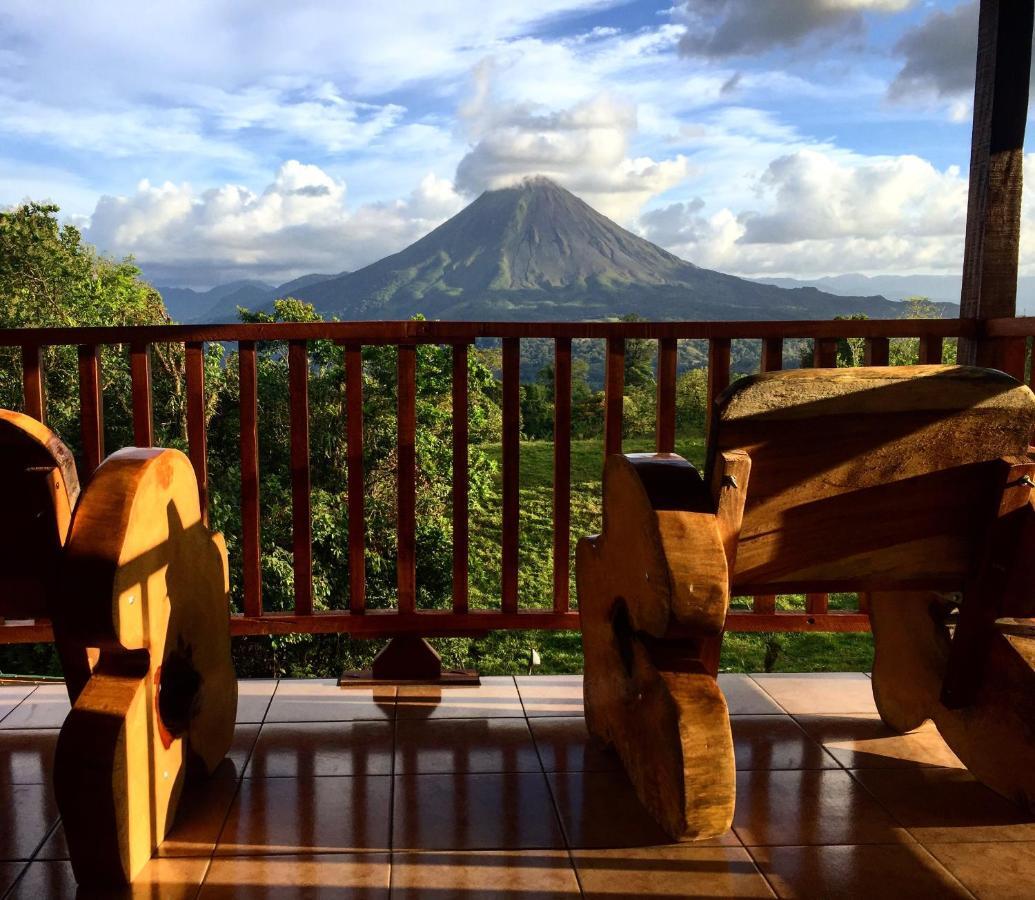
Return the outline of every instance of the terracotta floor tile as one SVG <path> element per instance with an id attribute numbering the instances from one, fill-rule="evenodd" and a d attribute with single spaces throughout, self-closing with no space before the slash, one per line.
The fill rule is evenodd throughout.
<path id="1" fill-rule="evenodd" d="M 157 855 L 163 857 L 208 856 L 213 852 L 238 789 L 240 773 L 229 760 L 225 760 L 208 779 L 187 785 L 184 790 L 173 826 L 157 851 Z"/>
<path id="2" fill-rule="evenodd" d="M 589 735 L 583 718 L 571 716 L 557 717 L 534 717 L 528 720 L 543 766 L 546 771 L 614 771 L 621 769 L 621 762 L 615 753 L 602 743 Z"/>
<path id="3" fill-rule="evenodd" d="M 612 772 L 556 773 L 548 775 L 569 848 L 623 848 L 672 844 L 671 840 L 642 806 L 623 771 Z M 721 837 L 707 841 L 694 842 L 692 846 L 740 845 L 737 839 L 731 832 Z"/>
<path id="4" fill-rule="evenodd" d="M 40 686 L 34 691 L 0 722 L 0 730 L 15 729 L 53 729 L 60 728 L 70 709 L 67 689 L 64 684 L 46 684 Z"/>
<path id="5" fill-rule="evenodd" d="M 584 712 L 582 675 L 553 675 L 551 676 L 517 676 L 515 680 L 520 694 L 525 713 L 529 717 L 582 716 Z"/>
<path id="6" fill-rule="evenodd" d="M 44 730 L 22 730 L 0 731 L 0 783 L 50 783 L 54 753 L 59 732 L 58 728 Z"/>
<path id="7" fill-rule="evenodd" d="M 926 848 L 957 878 L 979 898 L 992 898 L 1028 900 L 1035 894 L 1035 842 L 1021 841 L 1002 843 L 975 843 L 925 844 Z"/>
<path id="8" fill-rule="evenodd" d="M 438 719 L 426 720 L 400 718 L 396 727 L 395 773 L 400 774 L 466 772 L 541 772 L 538 755 L 526 719 L 513 718 L 461 719 Z"/>
<path id="9" fill-rule="evenodd" d="M 466 900 L 489 898 L 512 900 L 549 900 L 580 897 L 579 887 L 566 850 L 498 851 L 395 853 L 392 858 L 392 897 L 401 900 L 418 900 L 422 898 L 462 898 Z"/>
<path id="10" fill-rule="evenodd" d="M 20 684 L 18 685 L 0 685 L 0 721 L 8 715 L 28 696 L 35 690 L 35 685 Z"/>
<path id="11" fill-rule="evenodd" d="M 789 716 L 743 716 L 731 717 L 731 721 L 737 769 L 769 769 L 773 770 L 838 768 L 838 763 Z"/>
<path id="12" fill-rule="evenodd" d="M 281 679 L 265 717 L 265 722 L 323 722 L 390 719 L 394 716 L 395 700 L 395 688 L 340 688 L 333 679 L 307 680 Z"/>
<path id="13" fill-rule="evenodd" d="M 746 846 L 765 845 L 864 844 L 910 841 L 909 835 L 891 817 L 848 773 L 841 770 L 738 771 L 736 806 L 733 827 L 738 837 Z"/>
<path id="14" fill-rule="evenodd" d="M 69 852 L 62 824 L 59 822 L 37 853 L 34 859 L 47 860 L 69 860 Z"/>
<path id="15" fill-rule="evenodd" d="M 277 681 L 273 679 L 240 679 L 238 683 L 238 701 L 236 721 L 240 723 L 262 723 L 277 686 Z"/>
<path id="16" fill-rule="evenodd" d="M 750 849 L 758 865 L 780 897 L 825 900 L 829 898 L 880 898 L 884 900 L 937 900 L 970 896 L 957 880 L 918 844 L 898 844 L 894 845 L 870 845 L 791 847 L 759 847 Z"/>
<path id="17" fill-rule="evenodd" d="M 26 867 L 28 863 L 22 862 L 0 862 L 0 895 L 3 895 L 10 887 L 21 873 Z"/>
<path id="18" fill-rule="evenodd" d="M 64 861 L 36 861 L 31 864 L 8 897 L 20 900 L 59 900 L 77 898 L 81 900 L 159 900 L 187 900 L 195 897 L 210 861 L 206 859 L 152 859 L 139 874 L 130 888 L 78 892 L 70 862 Z"/>
<path id="19" fill-rule="evenodd" d="M 393 850 L 454 850 L 562 848 L 564 844 L 544 775 L 540 773 L 470 773 L 397 776 L 395 782 L 393 828 Z"/>
<path id="20" fill-rule="evenodd" d="M 948 768 L 857 770 L 851 773 L 922 843 L 938 843 L 1035 840 L 1035 817 L 1026 815 L 1014 804 L 982 785 L 967 770 Z"/>
<path id="21" fill-rule="evenodd" d="M 872 681 L 863 673 L 816 673 L 794 674 L 770 673 L 751 676 L 785 711 L 793 715 L 806 715 L 848 713 L 877 713 L 872 694 Z"/>
<path id="22" fill-rule="evenodd" d="M 730 715 L 782 715 L 784 711 L 748 674 L 724 673 L 718 676 L 718 684 L 726 700 Z"/>
<path id="23" fill-rule="evenodd" d="M 708 898 L 771 898 L 773 894 L 746 850 L 740 847 L 702 847 L 691 843 L 664 847 L 574 851 L 573 856 L 585 896 L 591 898 L 629 897 Z"/>
<path id="24" fill-rule="evenodd" d="M 199 900 L 249 900 L 256 897 L 315 900 L 323 898 L 361 898 L 365 900 L 387 900 L 389 893 L 390 867 L 388 856 L 379 854 L 321 855 L 257 857 L 218 857 L 213 860 L 199 895 Z"/>
<path id="25" fill-rule="evenodd" d="M 887 727 L 876 714 L 867 715 L 859 713 L 849 716 L 796 716 L 798 723 L 845 768 L 892 768 L 930 766 L 963 768 L 963 764 L 948 747 L 933 724 L 929 722 L 912 732 L 900 735 Z"/>
<path id="26" fill-rule="evenodd" d="M 383 776 L 304 778 L 243 779 L 220 837 L 216 852 L 220 855 L 254 855 L 332 853 L 388 850 L 389 828 L 390 778 Z"/>
<path id="27" fill-rule="evenodd" d="M 392 771 L 393 722 L 356 721 L 352 722 L 263 724 L 245 773 L 245 778 L 367 775 L 390 775 Z"/>
<path id="28" fill-rule="evenodd" d="M 242 774 L 246 767 L 261 729 L 258 724 L 237 724 L 227 758 L 233 765 L 235 771 L 238 776 Z"/>
<path id="29" fill-rule="evenodd" d="M 479 686 L 464 687 L 402 686 L 398 689 L 397 716 L 401 719 L 520 717 L 524 715 L 518 693 L 512 676 L 483 677 Z"/>
<path id="30" fill-rule="evenodd" d="M 0 784 L 0 860 L 12 860 L 29 859 L 58 819 L 58 814 L 52 791 L 48 785 L 36 784 Z"/>

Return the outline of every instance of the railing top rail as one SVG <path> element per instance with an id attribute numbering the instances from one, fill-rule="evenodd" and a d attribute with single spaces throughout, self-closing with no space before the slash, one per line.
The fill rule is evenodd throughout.
<path id="1" fill-rule="evenodd" d="M 914 337 L 920 334 L 946 337 L 977 336 L 978 324 L 970 319 L 933 319 L 738 321 L 622 322 L 469 322 L 407 320 L 393 321 L 235 324 L 57 328 L 0 329 L 0 346 L 33 347 L 51 345 L 317 340 L 329 340 L 350 344 L 469 343 L 480 338 L 569 338 L 724 339 L 889 337 Z M 1030 325 L 1020 325 L 1020 332 L 1002 331 L 1012 320 L 992 320 L 1000 334 L 1029 333 Z"/>
<path id="2" fill-rule="evenodd" d="M 984 335 L 988 337 L 1027 337 L 1035 334 L 1035 316 L 1021 316 L 1023 317 L 997 318 L 985 320 L 984 325 Z"/>

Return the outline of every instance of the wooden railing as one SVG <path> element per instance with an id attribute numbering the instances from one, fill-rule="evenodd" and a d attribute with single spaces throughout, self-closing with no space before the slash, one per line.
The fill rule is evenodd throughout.
<path id="1" fill-rule="evenodd" d="M 657 341 L 656 449 L 671 453 L 676 445 L 676 387 L 678 340 L 708 341 L 708 405 L 730 382 L 731 340 L 758 340 L 761 371 L 782 369 L 785 339 L 812 339 L 815 366 L 835 366 L 839 338 L 863 338 L 866 364 L 887 364 L 891 339 L 918 338 L 920 363 L 939 363 L 945 339 L 965 338 L 999 342 L 1012 373 L 1024 378 L 1028 337 L 1035 332 L 1035 319 L 996 320 L 989 323 L 952 319 L 641 323 L 482 323 L 422 321 L 0 330 L 0 346 L 21 347 L 25 412 L 44 421 L 46 415 L 41 347 L 57 345 L 78 346 L 82 477 L 84 482 L 105 456 L 100 346 L 129 346 L 134 441 L 148 447 L 153 439 L 150 349 L 155 344 L 172 343 L 184 346 L 188 451 L 198 478 L 203 509 L 208 497 L 204 349 L 206 342 L 225 342 L 238 347 L 240 395 L 241 551 L 230 564 L 239 568 L 244 614 L 233 616 L 232 633 L 344 632 L 369 638 L 407 633 L 428 636 L 480 634 L 495 629 L 577 629 L 580 622 L 569 597 L 571 524 L 570 498 L 572 341 L 580 338 L 606 341 L 604 443 L 607 453 L 622 452 L 624 357 L 628 339 Z M 316 611 L 313 604 L 308 393 L 308 341 L 331 340 L 343 346 L 345 358 L 349 595 L 348 608 Z M 453 484 L 452 497 L 452 609 L 427 611 L 416 609 L 415 473 L 416 347 L 423 343 L 452 347 Z M 555 373 L 553 520 L 553 607 L 523 610 L 519 603 L 520 350 L 522 339 L 553 340 Z M 500 604 L 496 610 L 471 610 L 468 600 L 468 348 L 478 339 L 498 339 L 502 345 L 502 563 Z M 363 453 L 362 346 L 387 344 L 398 346 L 397 608 L 369 610 L 365 602 Z M 294 612 L 264 612 L 262 598 L 257 342 L 276 341 L 287 345 L 290 399 Z M 807 593 L 803 611 L 778 611 L 775 596 L 760 596 L 731 610 L 727 628 L 736 631 L 857 631 L 869 628 L 864 596 L 855 610 L 831 611 L 826 593 Z M 6 623 L 0 630 L 0 642 L 48 640 L 49 623 Z"/>

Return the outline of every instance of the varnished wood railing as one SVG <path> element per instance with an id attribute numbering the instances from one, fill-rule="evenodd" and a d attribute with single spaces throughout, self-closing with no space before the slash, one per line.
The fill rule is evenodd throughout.
<path id="1" fill-rule="evenodd" d="M 622 452 L 625 342 L 632 339 L 657 340 L 656 449 L 669 453 L 675 448 L 677 353 L 679 340 L 708 340 L 708 406 L 730 382 L 731 340 L 759 340 L 761 371 L 782 369 L 784 339 L 813 339 L 816 366 L 834 366 L 839 338 L 863 338 L 866 364 L 887 364 L 891 338 L 919 338 L 921 363 L 939 363 L 945 338 L 966 337 L 1003 342 L 1013 373 L 1024 377 L 1028 336 L 1035 333 L 1035 320 L 1013 319 L 980 324 L 970 320 L 849 320 L 768 322 L 562 323 L 436 322 L 303 323 L 65 329 L 0 330 L 0 346 L 21 347 L 25 412 L 44 421 L 46 413 L 41 347 L 56 345 L 78 346 L 83 481 L 105 457 L 100 346 L 129 346 L 134 440 L 144 447 L 153 441 L 150 353 L 153 344 L 174 343 L 185 347 L 188 452 L 198 477 L 203 509 L 209 496 L 204 389 L 204 346 L 208 341 L 237 344 L 240 388 L 241 551 L 230 563 L 240 568 L 244 614 L 233 616 L 233 633 L 347 632 L 358 636 L 478 634 L 497 629 L 577 629 L 580 623 L 569 598 L 571 519 L 570 499 L 572 343 L 576 338 L 606 341 L 604 443 L 607 453 Z M 308 341 L 334 340 L 345 350 L 349 599 L 347 608 L 319 612 L 313 607 L 308 394 Z M 415 472 L 416 346 L 429 343 L 452 346 L 453 490 L 452 608 L 446 612 L 416 609 Z M 555 400 L 553 515 L 553 607 L 521 609 L 519 594 L 520 351 L 522 339 L 549 339 L 554 342 Z M 398 346 L 398 530 L 397 609 L 369 610 L 365 603 L 362 381 L 362 346 L 388 344 Z M 500 603 L 496 610 L 471 610 L 468 595 L 468 347 L 478 339 L 496 339 L 502 342 L 502 562 Z M 290 445 L 295 606 L 292 613 L 264 612 L 262 598 L 258 396 L 256 344 L 260 341 L 280 341 L 288 346 L 291 441 Z M 732 610 L 727 627 L 739 631 L 857 631 L 869 628 L 863 597 L 858 610 L 831 613 L 826 593 L 808 593 L 804 611 L 778 611 L 775 596 L 754 597 L 751 608 Z M 47 640 L 51 636 L 48 623 L 8 623 L 0 628 L 0 642 Z"/>

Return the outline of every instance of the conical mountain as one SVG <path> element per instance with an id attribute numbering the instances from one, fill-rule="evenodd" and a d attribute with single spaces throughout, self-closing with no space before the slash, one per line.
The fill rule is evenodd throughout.
<path id="1" fill-rule="evenodd" d="M 402 319 L 418 313 L 434 319 L 502 320 L 578 320 L 607 318 L 633 312 L 655 319 L 808 319 L 858 312 L 877 317 L 896 317 L 903 306 L 880 297 L 838 297 L 812 288 L 785 289 L 699 268 L 621 227 L 554 182 L 538 176 L 511 187 L 486 192 L 453 217 L 405 249 L 357 271 L 307 287 L 297 293 L 324 313 L 347 319 Z"/>

